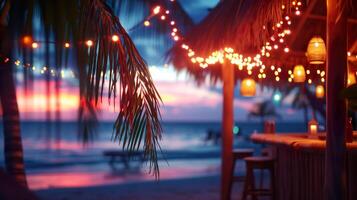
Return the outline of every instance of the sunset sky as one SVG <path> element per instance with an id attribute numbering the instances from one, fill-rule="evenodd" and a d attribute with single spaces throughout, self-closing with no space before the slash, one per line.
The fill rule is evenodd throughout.
<path id="1" fill-rule="evenodd" d="M 133 37 L 134 41 L 144 58 L 148 63 L 150 67 L 150 71 L 156 86 L 163 100 L 162 115 L 164 121 L 220 121 L 221 117 L 222 103 L 221 88 L 220 84 L 214 86 L 207 84 L 201 85 L 199 88 L 192 79 L 184 72 L 177 73 L 170 64 L 164 67 L 164 56 L 166 49 L 164 43 L 169 40 L 162 38 L 158 38 L 154 43 L 152 38 L 138 37 Z M 18 95 L 18 101 L 22 119 L 27 120 L 44 120 L 46 115 L 46 111 L 50 110 L 53 118 L 56 108 L 56 100 L 54 95 L 47 97 L 45 93 L 45 83 L 43 75 L 36 75 L 33 92 L 25 93 L 23 87 L 23 81 L 20 72 L 17 76 L 18 87 L 17 91 Z M 77 118 L 78 98 L 78 83 L 74 78 L 68 77 L 61 82 L 60 104 L 61 110 L 61 115 L 63 120 L 74 120 Z M 239 96 L 238 85 L 235 90 L 236 96 L 234 104 L 235 110 L 235 119 L 238 121 L 244 121 L 248 112 L 252 109 L 255 103 L 267 99 L 271 99 L 272 94 L 272 90 L 259 91 L 257 97 L 253 98 L 244 98 Z M 213 7 L 217 4 L 218 0 L 182 0 L 184 8 L 197 23 L 200 20 L 208 13 L 208 9 Z M 278 111 L 284 116 L 284 120 L 302 120 L 302 115 L 301 111 L 294 111 L 289 106 L 291 98 L 286 98 L 281 106 L 277 107 Z M 101 115 L 102 120 L 114 120 L 117 114 L 117 109 L 112 105 L 108 105 L 108 100 L 104 98 Z M 119 16 L 124 26 L 128 30 L 140 20 L 137 16 L 129 19 Z M 34 63 L 40 66 L 44 61 L 39 56 Z M 54 83 L 51 83 L 52 95 L 54 92 Z"/>

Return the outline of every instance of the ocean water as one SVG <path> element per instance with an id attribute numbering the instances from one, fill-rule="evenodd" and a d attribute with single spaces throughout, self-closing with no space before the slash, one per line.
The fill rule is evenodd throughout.
<path id="1" fill-rule="evenodd" d="M 111 170 L 108 164 L 108 158 L 103 156 L 103 152 L 107 150 L 121 150 L 119 144 L 112 140 L 113 123 L 107 122 L 102 122 L 98 128 L 94 138 L 91 142 L 85 144 L 78 138 L 78 124 L 75 122 L 48 123 L 42 122 L 23 122 L 21 126 L 26 168 L 30 181 L 30 186 L 35 189 L 40 189 L 52 187 L 72 187 L 74 182 L 68 181 L 68 176 L 77 177 L 77 186 L 85 186 L 93 184 L 92 178 L 99 184 L 100 180 L 99 175 L 103 179 L 102 183 L 108 183 L 114 180 L 123 182 L 134 179 L 149 179 L 147 175 L 135 173 L 116 175 L 117 179 L 107 178 L 112 176 L 108 174 Z M 220 151 L 220 144 L 213 141 L 206 141 L 208 131 L 220 132 L 221 124 L 217 122 L 163 122 L 163 138 L 161 142 L 162 153 L 160 155 L 160 163 L 163 169 L 161 174 L 167 177 L 171 177 L 184 174 L 189 175 L 218 171 Z M 239 133 L 234 136 L 234 147 L 245 147 L 254 148 L 259 151 L 260 145 L 252 143 L 249 139 L 250 134 L 254 132 L 261 132 L 263 124 L 259 122 L 237 122 L 236 125 L 239 129 Z M 289 122 L 276 123 L 276 132 L 305 132 L 306 128 L 305 123 Z M 0 168 L 4 165 L 2 124 L 1 126 L 0 147 Z"/>
<path id="2" fill-rule="evenodd" d="M 41 122 L 23 122 L 21 126 L 25 158 L 28 168 L 35 168 L 57 166 L 71 164 L 71 159 L 75 159 L 77 164 L 80 163 L 100 162 L 99 156 L 106 150 L 121 150 L 118 142 L 112 140 L 113 127 L 113 123 L 107 122 L 101 122 L 93 139 L 85 145 L 79 137 L 78 132 L 79 131 L 77 122 L 62 122 L 58 124 L 53 122 L 49 123 Z M 209 130 L 219 132 L 221 128 L 221 124 L 217 122 L 165 122 L 162 124 L 163 130 L 163 138 L 160 144 L 163 150 L 164 154 L 170 154 L 170 152 L 189 151 L 188 150 L 204 152 L 219 149 L 220 146 L 212 141 L 204 141 Z M 249 135 L 254 132 L 262 132 L 262 123 L 258 122 L 235 122 L 239 128 L 239 132 L 236 136 L 235 145 L 242 147 L 255 145 L 249 141 Z M 276 128 L 277 132 L 302 132 L 306 131 L 305 123 L 289 122 L 276 123 Z M 3 150 L 3 137 L 1 133 L 0 149 Z M 0 166 L 3 165 L 3 153 L 0 153 Z M 0 125 L 0 129 L 2 133 L 2 125 Z"/>

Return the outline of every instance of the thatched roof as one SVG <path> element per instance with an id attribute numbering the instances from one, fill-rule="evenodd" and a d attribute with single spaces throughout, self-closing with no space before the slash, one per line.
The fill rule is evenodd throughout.
<path id="1" fill-rule="evenodd" d="M 187 52 L 181 48 L 181 44 L 188 44 L 199 55 L 207 56 L 213 51 L 222 49 L 228 46 L 234 48 L 236 52 L 246 55 L 258 53 L 264 42 L 268 41 L 269 31 L 263 28 L 263 26 L 268 27 L 279 22 L 283 14 L 281 7 L 283 5 L 291 5 L 289 0 L 225 0 L 218 4 L 204 20 L 196 26 L 188 33 L 183 41 L 175 45 L 168 54 L 168 58 L 173 64 L 177 70 L 185 69 L 199 82 L 209 76 L 213 82 L 221 78 L 221 65 L 211 65 L 204 69 L 200 68 L 197 64 L 193 64 L 187 56 Z M 280 80 L 279 84 L 276 84 L 274 70 L 267 70 L 266 74 L 268 78 L 263 80 L 258 79 L 266 85 L 282 85 L 280 81 L 287 81 L 289 76 L 288 70 L 293 68 L 295 64 L 304 64 L 306 68 L 310 67 L 307 63 L 305 53 L 309 40 L 314 36 L 319 35 L 325 39 L 326 31 L 326 0 L 311 0 L 303 3 L 302 15 L 293 17 L 291 29 L 292 34 L 287 38 L 287 43 L 291 51 L 287 54 L 282 51 L 273 53 L 271 57 L 262 59 L 266 66 L 274 65 L 283 69 L 281 74 L 279 74 Z M 348 36 L 349 42 L 348 47 L 353 56 L 357 54 L 357 12 L 351 12 L 349 18 Z M 236 80 L 248 77 L 247 71 L 235 69 Z M 253 71 L 252 77 L 258 80 L 257 76 L 260 68 L 258 67 Z M 357 1 L 351 2 L 350 7 L 357 7 Z M 350 57 L 352 67 L 357 59 Z M 325 69 L 324 65 L 314 66 L 314 68 Z"/>

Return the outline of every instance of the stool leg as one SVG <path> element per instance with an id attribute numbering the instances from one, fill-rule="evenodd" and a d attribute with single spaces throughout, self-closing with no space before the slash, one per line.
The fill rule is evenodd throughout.
<path id="1" fill-rule="evenodd" d="M 255 191 L 256 189 L 255 184 L 255 180 L 254 169 L 252 169 L 251 172 L 251 183 L 250 181 L 251 185 L 250 183 L 251 186 L 250 191 Z M 255 193 L 252 193 L 254 194 L 250 194 L 252 195 L 252 199 L 255 200 L 257 200 L 257 197 Z"/>
<path id="2" fill-rule="evenodd" d="M 263 189 L 263 181 L 264 173 L 264 169 L 260 169 L 260 174 L 259 178 L 260 180 L 260 184 L 259 189 Z"/>
<path id="3" fill-rule="evenodd" d="M 242 200 L 246 200 L 248 193 L 248 191 L 250 186 L 251 176 L 252 178 L 251 173 L 251 169 L 249 164 L 247 162 L 246 164 L 246 177 L 244 181 L 244 186 L 242 196 Z"/>
<path id="4" fill-rule="evenodd" d="M 229 189 L 230 193 L 230 197 L 231 196 L 233 184 L 234 176 L 235 168 L 236 164 L 236 160 L 234 158 L 231 169 L 230 184 L 229 183 L 230 191 Z"/>
<path id="5" fill-rule="evenodd" d="M 274 200 L 276 199 L 275 196 L 276 191 L 275 188 L 275 170 L 273 166 L 270 170 L 270 174 L 271 178 L 270 177 L 271 181 L 271 186 L 270 186 L 272 194 L 271 196 L 272 198 L 270 199 Z"/>

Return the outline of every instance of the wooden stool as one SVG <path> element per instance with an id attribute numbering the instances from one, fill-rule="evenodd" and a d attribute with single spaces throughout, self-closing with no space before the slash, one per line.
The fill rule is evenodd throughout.
<path id="1" fill-rule="evenodd" d="M 265 149 L 264 147 L 261 151 L 261 156 L 269 156 L 271 153 L 271 149 L 267 147 Z"/>
<path id="2" fill-rule="evenodd" d="M 244 159 L 246 162 L 246 173 L 247 173 L 243 191 L 242 200 L 246 200 L 247 196 L 251 195 L 253 200 L 257 200 L 257 196 L 271 196 L 271 199 L 275 200 L 275 170 L 274 165 L 275 161 L 272 157 L 260 156 L 258 157 L 247 157 Z M 261 187 L 259 189 L 255 188 L 255 184 L 254 171 L 255 169 L 266 170 L 268 170 L 270 174 L 270 187 L 269 189 L 265 189 Z"/>
<path id="3" fill-rule="evenodd" d="M 239 160 L 243 160 L 244 158 L 253 156 L 254 150 L 255 149 L 235 149 L 232 151 L 233 157 L 233 165 L 231 169 L 231 179 L 229 187 L 230 187 L 230 192 L 233 184 L 233 182 L 244 181 L 245 177 L 243 176 L 236 176 L 234 175 L 234 171 L 236 166 L 236 162 Z"/>

